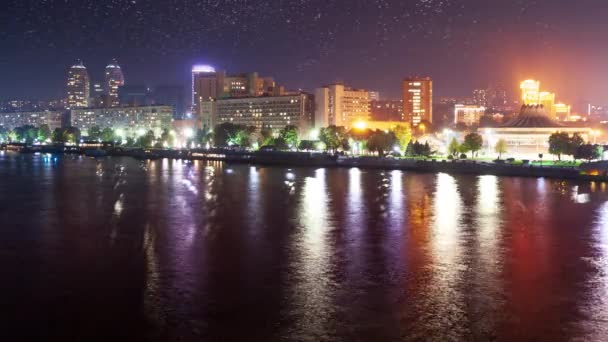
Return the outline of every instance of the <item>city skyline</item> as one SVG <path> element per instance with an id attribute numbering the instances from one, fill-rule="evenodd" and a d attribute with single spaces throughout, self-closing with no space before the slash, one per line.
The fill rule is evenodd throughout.
<path id="1" fill-rule="evenodd" d="M 608 89 L 601 72 L 608 55 L 608 50 L 599 44 L 607 25 L 602 20 L 607 6 L 598 0 L 585 0 L 576 4 L 544 0 L 531 3 L 499 1 L 489 7 L 479 0 L 451 1 L 422 0 L 405 3 L 394 1 L 319 2 L 310 0 L 277 3 L 245 1 L 184 1 L 172 2 L 156 1 L 147 3 L 110 1 L 63 3 L 48 1 L 25 8 L 16 1 L 10 1 L 5 12 L 9 15 L 1 36 L 6 51 L 0 62 L 0 70 L 5 76 L 0 84 L 1 98 L 55 98 L 64 92 L 62 85 L 66 67 L 81 58 L 89 70 L 94 83 L 102 80 L 101 71 L 110 59 L 118 58 L 130 84 L 188 84 L 191 66 L 200 63 L 210 64 L 222 69 L 274 75 L 278 82 L 292 89 L 312 90 L 320 85 L 343 81 L 358 87 L 376 90 L 388 97 L 399 98 L 401 78 L 412 76 L 433 77 L 436 96 L 463 96 L 490 83 L 502 82 L 513 94 L 520 79 L 543 79 L 570 103 L 601 102 Z M 77 17 L 73 13 L 87 13 Z"/>

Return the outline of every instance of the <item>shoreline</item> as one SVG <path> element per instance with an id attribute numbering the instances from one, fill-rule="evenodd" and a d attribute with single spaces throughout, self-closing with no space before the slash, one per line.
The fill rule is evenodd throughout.
<path id="1" fill-rule="evenodd" d="M 115 148 L 106 150 L 98 149 L 50 146 L 37 146 L 33 148 L 13 149 L 7 148 L 3 150 L 24 154 L 40 153 L 61 154 L 76 154 L 96 158 L 102 158 L 108 156 L 118 156 L 129 157 L 142 160 L 171 159 L 221 161 L 228 163 L 237 163 L 254 165 L 296 167 L 331 167 L 410 171 L 414 172 L 481 175 L 490 175 L 508 177 L 525 177 L 608 182 L 608 166 L 597 162 L 595 169 L 588 170 L 580 167 L 566 167 L 523 165 L 513 165 L 506 163 L 495 163 L 470 160 L 446 160 L 400 159 L 370 156 L 340 156 L 324 153 L 271 151 L 267 152 L 258 151 L 254 152 L 219 149 L 202 150 L 198 149 L 186 150 L 140 149 Z"/>

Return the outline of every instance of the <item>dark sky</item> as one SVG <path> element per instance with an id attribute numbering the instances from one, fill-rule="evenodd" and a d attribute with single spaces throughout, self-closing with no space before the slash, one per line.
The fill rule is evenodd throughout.
<path id="1" fill-rule="evenodd" d="M 339 80 L 356 87 L 378 90 L 385 96 L 399 96 L 401 77 L 408 75 L 429 75 L 435 79 L 435 93 L 440 96 L 462 96 L 490 82 L 501 82 L 514 91 L 521 78 L 538 78 L 545 89 L 556 91 L 559 99 L 570 102 L 585 101 L 608 102 L 608 0 L 361 0 L 343 1 L 321 0 L 283 0 L 261 1 L 237 0 L 127 0 L 5 0 L 0 15 L 0 98 L 62 97 L 67 68 L 78 57 L 84 61 L 93 80 L 100 80 L 105 65 L 115 56 L 123 68 L 127 84 L 188 84 L 190 66 L 201 61 L 232 72 L 256 71 L 273 77 L 291 89 L 306 89 Z"/>

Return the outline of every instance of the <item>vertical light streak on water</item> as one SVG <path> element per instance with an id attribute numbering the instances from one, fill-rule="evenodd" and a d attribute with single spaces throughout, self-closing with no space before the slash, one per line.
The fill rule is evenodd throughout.
<path id="1" fill-rule="evenodd" d="M 261 195 L 261 189 L 259 188 L 260 178 L 260 174 L 255 166 L 251 166 L 248 171 L 247 198 L 247 204 L 249 208 L 247 211 L 247 221 L 256 234 L 257 231 L 262 229 L 261 225 L 263 213 L 262 202 L 260 199 Z"/>
<path id="2" fill-rule="evenodd" d="M 294 239 L 296 253 L 298 273 L 293 285 L 293 299 L 289 300 L 297 309 L 296 336 L 319 336 L 328 330 L 325 324 L 329 323 L 332 312 L 332 301 L 333 287 L 331 270 L 329 266 L 331 253 L 328 249 L 328 233 L 331 228 L 328 222 L 328 202 L 325 169 L 320 169 L 315 172 L 315 177 L 306 177 L 302 191 L 298 211 L 298 222 L 299 230 Z"/>
<path id="3" fill-rule="evenodd" d="M 462 200 L 454 177 L 443 173 L 437 175 L 437 180 L 433 205 L 434 219 L 431 224 L 431 233 L 430 244 L 432 259 L 432 281 L 433 285 L 429 299 L 431 303 L 428 309 L 433 310 L 436 317 L 443 317 L 437 323 L 441 325 L 445 338 L 453 338 L 462 340 L 466 334 L 465 327 L 461 324 L 466 314 L 465 295 L 460 285 L 467 266 L 463 262 L 463 251 L 461 231 L 462 207 Z"/>
<path id="4" fill-rule="evenodd" d="M 390 210 L 391 216 L 394 220 L 399 219 L 399 221 L 394 223 L 399 223 L 403 221 L 403 207 L 404 199 L 402 179 L 403 175 L 402 171 L 395 170 L 391 172 L 390 187 L 391 185 L 390 194 Z"/>
<path id="5" fill-rule="evenodd" d="M 354 241 L 359 239 L 362 230 L 365 226 L 365 222 L 363 218 L 365 215 L 366 208 L 363 207 L 362 189 L 361 180 L 361 171 L 357 168 L 351 168 L 348 173 L 348 192 L 346 213 L 347 217 L 346 235 L 348 236 L 350 241 Z"/>
<path id="6" fill-rule="evenodd" d="M 475 217 L 478 223 L 477 228 L 477 234 L 479 243 L 481 262 L 485 271 L 490 272 L 496 271 L 500 259 L 498 253 L 498 244 L 500 240 L 500 227 L 501 223 L 500 216 L 500 195 L 498 185 L 498 178 L 495 176 L 480 176 L 478 179 L 478 198 Z"/>
<path id="7" fill-rule="evenodd" d="M 477 184 L 477 202 L 474 209 L 474 233 L 476 237 L 476 242 L 470 256 L 471 265 L 470 269 L 471 273 L 470 279 L 472 291 L 469 310 L 478 318 L 472 323 L 474 338 L 481 339 L 491 338 L 486 334 L 496 329 L 498 323 L 496 317 L 500 312 L 503 302 L 495 299 L 501 298 L 504 291 L 504 287 L 500 279 L 500 275 L 503 269 L 503 257 L 499 247 L 502 240 L 502 226 L 499 181 L 497 176 L 479 176 Z"/>
<path id="8" fill-rule="evenodd" d="M 163 304 L 161 301 L 161 290 L 159 264 L 156 248 L 156 232 L 147 224 L 144 230 L 143 240 L 143 244 L 142 248 L 145 256 L 145 264 L 146 270 L 145 287 L 143 292 L 144 312 L 152 322 L 158 324 L 164 321 L 164 317 L 162 308 Z"/>

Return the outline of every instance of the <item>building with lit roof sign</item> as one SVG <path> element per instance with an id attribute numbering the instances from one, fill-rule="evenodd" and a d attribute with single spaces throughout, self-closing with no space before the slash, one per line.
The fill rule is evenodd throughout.
<path id="1" fill-rule="evenodd" d="M 468 126 L 478 125 L 480 121 L 481 116 L 483 116 L 485 112 L 486 108 L 482 106 L 460 104 L 456 104 L 454 110 L 454 124 L 464 124 Z"/>
<path id="2" fill-rule="evenodd" d="M 418 126 L 422 121 L 433 122 L 432 107 L 432 80 L 428 77 L 423 78 L 415 77 L 403 79 L 403 110 L 404 118 L 414 127 Z"/>
<path id="3" fill-rule="evenodd" d="M 520 83 L 520 88 L 522 92 L 521 98 L 522 100 L 522 104 L 527 105 L 535 105 L 539 104 L 540 98 L 539 99 L 540 93 L 540 82 L 535 80 L 526 80 Z"/>
<path id="4" fill-rule="evenodd" d="M 90 86 L 89 76 L 86 67 L 80 62 L 72 66 L 71 66 L 68 72 L 67 87 L 67 109 L 76 108 L 83 108 L 89 106 Z"/>
<path id="5" fill-rule="evenodd" d="M 114 61 L 105 67 L 105 91 L 108 96 L 109 100 L 109 107 L 115 107 L 119 105 L 119 96 L 118 91 L 119 87 L 123 86 L 125 82 L 121 67 L 117 63 L 114 59 Z"/>
<path id="6" fill-rule="evenodd" d="M 371 117 L 371 112 L 370 93 L 366 90 L 347 87 L 342 84 L 334 84 L 315 89 L 315 128 L 320 128 L 332 125 L 348 127 L 352 127 L 355 122 L 369 121 Z"/>

